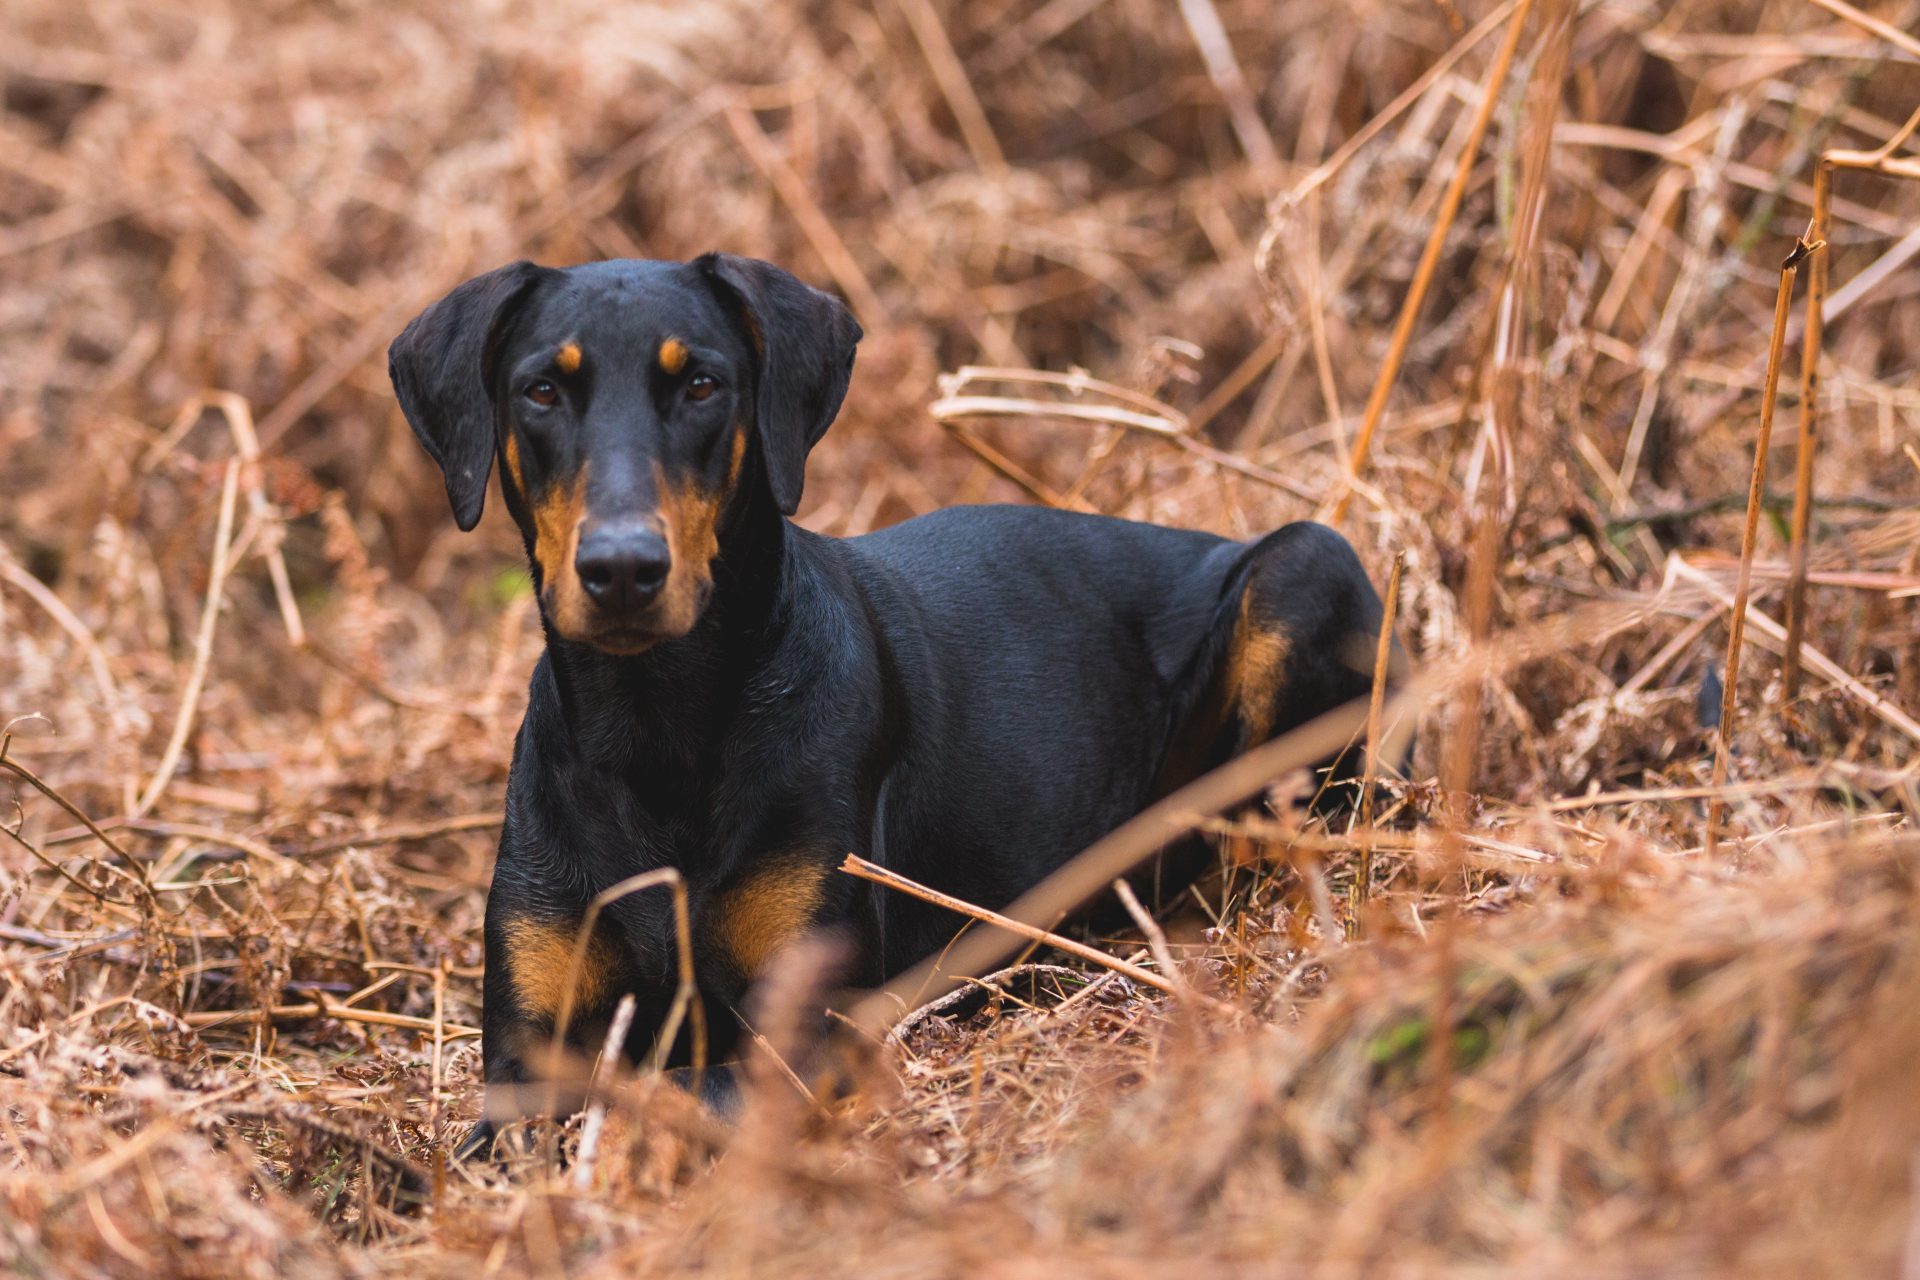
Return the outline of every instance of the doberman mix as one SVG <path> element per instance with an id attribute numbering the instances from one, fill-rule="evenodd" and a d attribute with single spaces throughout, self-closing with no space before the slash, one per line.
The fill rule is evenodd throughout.
<path id="1" fill-rule="evenodd" d="M 591 1054 L 623 993 L 638 1000 L 628 1054 L 644 1055 L 667 1015 L 678 973 L 672 900 L 664 890 L 631 894 L 607 906 L 575 970 L 575 939 L 594 895 L 641 870 L 677 867 L 689 895 L 699 991 L 718 1058 L 737 1035 L 744 993 L 789 942 L 815 929 L 845 935 L 857 984 L 876 984 L 947 943 L 961 918 L 834 871 L 849 851 L 971 903 L 1002 906 L 1151 801 L 1245 749 L 1366 693 L 1381 605 L 1351 547 L 1327 527 L 1297 522 L 1251 542 L 1103 517 L 1010 505 L 951 508 L 851 540 L 815 535 L 793 524 L 807 455 L 836 417 L 862 330 L 842 303 L 764 262 L 711 253 L 692 262 L 610 261 L 557 270 L 520 261 L 465 283 L 417 317 L 390 347 L 390 374 L 407 420 L 441 469 L 458 525 L 476 525 L 496 458 L 504 500 L 525 541 L 547 641 L 516 742 L 486 920 L 483 1039 L 488 1114 L 463 1149 L 485 1148 L 499 1122 L 532 1109 L 544 1047 L 564 1006 L 570 1043 Z"/>

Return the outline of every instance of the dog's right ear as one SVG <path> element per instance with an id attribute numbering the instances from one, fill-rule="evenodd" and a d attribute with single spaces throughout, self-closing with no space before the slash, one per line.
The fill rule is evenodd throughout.
<path id="1" fill-rule="evenodd" d="M 841 300 L 811 287 L 769 262 L 710 252 L 691 264 L 726 290 L 738 306 L 758 361 L 755 417 L 772 496 L 783 514 L 794 515 L 802 492 L 806 457 L 836 417 L 849 383 L 861 327 Z"/>
<path id="2" fill-rule="evenodd" d="M 440 467 L 457 524 L 464 531 L 472 529 L 481 517 L 493 458 L 495 435 L 491 391 L 492 361 L 499 336 L 514 307 L 545 268 L 521 260 L 465 282 L 416 317 L 389 347 L 389 374 L 404 415 L 424 448 Z"/>

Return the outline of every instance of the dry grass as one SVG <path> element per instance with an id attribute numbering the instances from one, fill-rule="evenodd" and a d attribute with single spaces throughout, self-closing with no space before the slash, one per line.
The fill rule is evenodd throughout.
<path id="1" fill-rule="evenodd" d="M 13 0 L 0 46 L 0 704 L 9 812 L 0 842 L 0 1262 L 19 1274 L 1135 1274 L 1181 1269 L 1342 1274 L 1894 1273 L 1915 1267 L 1920 931 L 1915 875 L 1920 691 L 1920 190 L 1910 136 L 1882 163 L 1816 171 L 1823 151 L 1874 157 L 1920 103 L 1910 0 L 1849 9 L 1772 0 L 1333 7 L 1293 0 L 1018 0 L 606 6 Z M 842 290 L 869 331 L 844 418 L 813 460 L 805 524 L 851 534 L 956 500 L 1038 499 L 1244 534 L 1335 508 L 1378 579 L 1403 555 L 1402 629 L 1427 679 L 1410 776 L 1383 779 L 1378 829 L 1327 831 L 1199 813 L 1233 868 L 1164 928 L 1090 940 L 1170 987 L 1042 963 L 904 1019 L 851 1067 L 866 1089 L 836 1107 L 807 1103 L 778 1067 L 814 970 L 798 956 L 764 999 L 750 1113 L 730 1134 L 645 1077 L 613 1083 L 591 1159 L 499 1172 L 446 1167 L 438 1154 L 475 1109 L 480 913 L 508 746 L 539 637 L 504 516 L 461 538 L 391 402 L 378 352 L 425 300 L 506 257 L 686 256 L 714 246 L 772 257 Z M 1797 689 L 1780 691 L 1792 441 L 1778 441 L 1748 567 L 1739 549 L 1781 259 L 1807 225 L 1819 179 L 1824 360 Z M 1729 610 L 1742 579 L 1752 590 L 1724 790 L 1709 784 Z M 1707 806 L 1725 802 L 1718 856 L 1703 850 Z M 1525 15 L 1507 74 L 1492 75 L 1515 12 Z M 1410 288 L 1427 296 L 1395 342 Z"/>

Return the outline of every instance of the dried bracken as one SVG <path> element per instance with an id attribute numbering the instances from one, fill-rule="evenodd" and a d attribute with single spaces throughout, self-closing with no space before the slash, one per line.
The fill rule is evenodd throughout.
<path id="1" fill-rule="evenodd" d="M 10 0 L 0 76 L 0 1269 L 40 1275 L 1150 1275 L 1168 1270 L 1326 1274 L 1886 1274 L 1912 1267 L 1920 1005 L 1920 467 L 1920 150 L 1911 5 L 1689 0 L 1653 7 L 1392 0 L 1353 9 L 1287 0 L 829 0 L 652 5 Z M 830 954 L 787 956 L 756 1004 L 747 1115 L 729 1130 L 656 1076 L 600 1065 L 586 1117 L 526 1133 L 507 1169 L 445 1161 L 476 1109 L 481 910 L 511 739 L 540 635 L 513 528 L 497 509 L 461 537 L 390 399 L 379 354 L 409 316 L 461 278 L 514 257 L 688 256 L 714 247 L 773 258 L 845 295 L 868 330 L 845 413 L 812 460 L 803 524 L 850 535 L 955 501 L 1033 500 L 1242 534 L 1337 515 L 1382 584 L 1394 569 L 1413 683 L 1314 732 L 1377 741 L 1362 824 L 1297 818 L 1310 751 L 1288 742 L 1108 842 L 1071 874 L 1093 891 L 1181 829 L 1208 831 L 1223 867 L 1169 914 L 1087 927 L 1078 956 L 968 943 L 982 977 L 951 993 L 908 986 L 844 1009 L 868 1035 L 809 1036 Z M 1748 495 L 1765 388 L 1775 381 L 1804 443 L 1791 499 L 1784 431 Z M 1813 218 L 1809 311 L 1772 335 L 1782 260 Z M 1739 670 L 1722 689 L 1734 601 L 1747 600 Z M 1026 923 L 1057 932 L 1058 885 Z M 1726 785 L 1711 785 L 1724 699 Z"/>

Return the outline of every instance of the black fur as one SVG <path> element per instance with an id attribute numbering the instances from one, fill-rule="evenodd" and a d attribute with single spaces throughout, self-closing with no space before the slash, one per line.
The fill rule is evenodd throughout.
<path id="1" fill-rule="evenodd" d="M 516 745 L 488 914 L 484 1060 L 495 1113 L 513 1112 L 502 1087 L 534 1079 L 525 1048 L 552 1026 L 516 994 L 508 921 L 577 922 L 593 894 L 643 869 L 678 867 L 692 896 L 699 984 L 716 1056 L 732 1050 L 750 975 L 727 945 L 729 886 L 766 865 L 819 885 L 807 924 L 848 936 L 856 982 L 874 985 L 949 942 L 961 922 L 948 912 L 831 871 L 851 851 L 968 901 L 999 907 L 1156 798 L 1253 743 L 1230 706 L 1236 627 L 1250 624 L 1287 641 L 1266 729 L 1275 734 L 1365 694 L 1381 606 L 1356 556 L 1336 532 L 1296 523 L 1245 545 L 1207 534 L 1030 507 L 953 507 L 856 539 L 825 538 L 792 525 L 804 461 L 845 394 L 858 327 L 840 304 L 769 265 L 710 255 L 691 264 L 607 263 L 557 272 L 517 265 L 464 286 L 412 324 L 394 345 L 394 380 L 410 422 L 448 473 L 448 491 L 463 528 L 478 516 L 486 453 L 520 433 L 526 491 L 505 480 L 509 506 L 534 550 L 533 502 L 588 464 L 587 520 L 645 509 L 655 496 L 634 458 L 667 475 L 714 476 L 719 420 L 751 422 L 749 449 L 723 499 L 711 591 L 691 628 L 620 655 L 563 634 L 541 595 L 549 636 Z M 618 990 L 641 1001 L 629 1052 L 647 1051 L 674 991 L 675 939 L 669 894 L 649 891 L 618 900 L 603 917 L 605 987 L 573 1019 L 576 1042 L 590 1049 Z M 731 398 L 726 413 L 687 403 L 651 361 L 664 336 L 685 340 Z M 528 409 L 515 390 L 556 343 L 582 343 L 587 366 L 556 409 Z"/>
<path id="2" fill-rule="evenodd" d="M 803 487 L 805 459 L 838 413 L 849 382 L 861 328 L 840 302 L 807 286 L 771 264 L 710 252 L 694 264 L 734 294 L 756 348 L 757 414 L 762 450 L 777 507 L 788 516 L 797 511 Z"/>
<path id="3" fill-rule="evenodd" d="M 420 442 L 441 470 L 459 528 L 471 531 L 482 514 L 494 443 L 493 410 L 486 388 L 491 380 L 490 355 L 499 334 L 501 320 L 543 269 L 522 260 L 466 282 L 414 319 L 389 348 L 389 375 L 404 412 Z"/>

